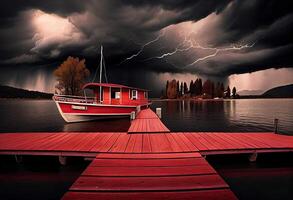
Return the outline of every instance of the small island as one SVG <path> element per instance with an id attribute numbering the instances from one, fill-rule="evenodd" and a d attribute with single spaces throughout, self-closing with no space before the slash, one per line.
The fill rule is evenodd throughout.
<path id="1" fill-rule="evenodd" d="M 229 86 L 225 88 L 223 83 L 218 82 L 216 83 L 208 79 L 203 83 L 202 79 L 199 78 L 194 81 L 192 80 L 189 84 L 189 88 L 186 82 L 181 82 L 175 79 L 166 82 L 166 87 L 164 91 L 162 91 L 161 95 L 161 99 L 210 99 L 233 98 L 237 98 L 240 96 L 236 93 L 236 89 L 234 86 L 231 94 L 231 90 Z"/>
<path id="2" fill-rule="evenodd" d="M 162 90 L 160 98 L 163 99 L 199 99 L 197 100 L 204 99 L 245 99 L 268 98 L 293 98 L 293 84 L 286 85 L 272 88 L 260 95 L 239 95 L 237 92 L 236 87 L 233 87 L 231 91 L 229 84 L 226 88 L 223 83 L 219 82 L 216 83 L 210 80 L 209 79 L 203 82 L 202 79 L 199 78 L 194 81 L 192 80 L 189 84 L 189 88 L 186 82 L 181 82 L 175 79 L 166 82 L 165 90 Z"/>

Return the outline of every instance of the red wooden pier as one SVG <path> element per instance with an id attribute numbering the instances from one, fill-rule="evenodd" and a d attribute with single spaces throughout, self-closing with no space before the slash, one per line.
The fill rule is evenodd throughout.
<path id="1" fill-rule="evenodd" d="M 253 155 L 266 152 L 293 152 L 293 137 L 271 133 L 218 133 L 170 132 L 155 114 L 150 110 L 143 110 L 132 123 L 128 132 L 114 133 L 68 133 L 64 132 L 58 133 L 8 133 L 0 134 L 0 154 L 5 155 L 52 155 L 64 157 L 69 156 L 80 156 L 94 159 L 91 163 L 63 197 L 65 199 L 236 199 L 226 183 L 206 161 L 203 156 L 208 155 L 249 153 Z"/>
<path id="2" fill-rule="evenodd" d="M 141 110 L 136 117 L 131 123 L 131 125 L 128 130 L 128 133 L 157 133 L 170 132 L 170 130 L 165 126 L 154 112 L 150 109 L 143 109 L 145 110 Z"/>

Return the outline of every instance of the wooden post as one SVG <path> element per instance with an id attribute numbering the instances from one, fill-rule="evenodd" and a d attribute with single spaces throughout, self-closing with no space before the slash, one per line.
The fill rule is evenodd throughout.
<path id="1" fill-rule="evenodd" d="M 141 110 L 141 106 L 137 106 L 136 109 L 137 115 Z"/>
<path id="2" fill-rule="evenodd" d="M 133 120 L 134 120 L 136 116 L 135 111 L 132 111 L 130 115 L 130 119 Z"/>
<path id="3" fill-rule="evenodd" d="M 249 161 L 252 162 L 256 162 L 257 156 L 257 152 L 255 152 L 250 155 L 249 156 Z"/>
<path id="4" fill-rule="evenodd" d="M 274 133 L 277 134 L 278 134 L 278 125 L 279 121 L 276 117 L 274 120 Z"/>
<path id="5" fill-rule="evenodd" d="M 15 159 L 17 164 L 19 164 L 23 162 L 23 157 L 20 155 L 15 155 Z"/>
<path id="6" fill-rule="evenodd" d="M 66 165 L 67 163 L 67 157 L 63 156 L 59 156 L 59 163 L 62 165 Z"/>
<path id="7" fill-rule="evenodd" d="M 163 117 L 162 116 L 161 108 L 156 108 L 156 113 L 159 118 Z"/>

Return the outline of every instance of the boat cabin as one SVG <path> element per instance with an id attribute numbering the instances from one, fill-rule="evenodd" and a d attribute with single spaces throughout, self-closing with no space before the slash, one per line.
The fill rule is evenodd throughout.
<path id="1" fill-rule="evenodd" d="M 100 104 L 113 105 L 143 105 L 148 104 L 148 90 L 137 88 L 127 86 L 118 84 L 104 83 L 88 83 L 83 86 L 83 90 L 89 89 L 93 91 L 94 99 L 94 103 Z"/>

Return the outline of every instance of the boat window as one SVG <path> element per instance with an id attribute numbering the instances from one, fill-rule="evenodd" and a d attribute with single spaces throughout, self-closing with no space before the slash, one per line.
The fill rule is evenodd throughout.
<path id="1" fill-rule="evenodd" d="M 145 91 L 144 94 L 144 98 L 147 99 L 148 97 L 148 92 Z"/>
<path id="2" fill-rule="evenodd" d="M 138 94 L 137 90 L 132 90 L 131 93 L 131 99 L 134 100 L 138 99 Z"/>
<path id="3" fill-rule="evenodd" d="M 120 92 L 120 88 L 111 88 L 111 98 L 114 99 L 120 99 L 121 93 Z"/>

